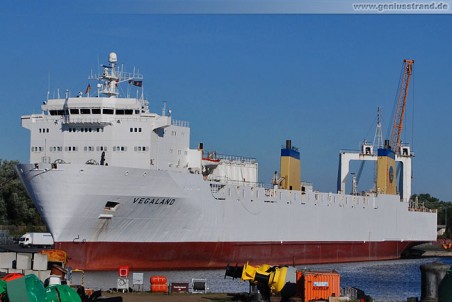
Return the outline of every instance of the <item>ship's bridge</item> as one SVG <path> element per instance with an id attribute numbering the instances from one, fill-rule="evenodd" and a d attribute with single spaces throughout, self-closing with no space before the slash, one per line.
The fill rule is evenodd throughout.
<path id="1" fill-rule="evenodd" d="M 41 106 L 42 110 L 49 115 L 54 116 L 64 116 L 63 124 L 111 124 L 119 117 L 130 117 L 139 115 L 142 113 L 148 112 L 148 106 L 147 101 L 133 98 L 111 98 L 83 97 L 78 98 L 56 99 L 50 99 Z"/>

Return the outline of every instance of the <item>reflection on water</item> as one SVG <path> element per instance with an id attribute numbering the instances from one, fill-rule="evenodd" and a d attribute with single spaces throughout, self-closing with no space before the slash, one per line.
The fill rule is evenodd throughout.
<path id="1" fill-rule="evenodd" d="M 341 275 L 341 287 L 350 286 L 359 288 L 363 290 L 377 301 L 405 301 L 409 297 L 420 297 L 421 287 L 421 282 L 420 265 L 425 263 L 436 262 L 440 262 L 452 265 L 452 258 L 428 258 L 426 259 L 416 259 L 370 262 L 348 263 L 302 266 L 296 267 L 302 269 L 306 268 L 313 270 L 337 270 Z M 129 279 L 132 288 L 132 273 L 144 273 L 144 280 L 143 289 L 149 292 L 150 284 L 150 276 L 162 275 L 167 277 L 169 283 L 181 282 L 186 283 L 190 283 L 193 278 L 207 279 L 207 283 L 208 291 L 220 293 L 225 292 L 248 292 L 248 283 L 238 280 L 224 279 L 224 270 L 204 270 L 202 271 L 154 271 L 150 272 L 136 271 L 131 271 Z M 115 288 L 117 283 L 118 272 L 85 272 L 85 286 L 95 289 L 107 290 L 110 288 Z M 73 278 L 75 284 L 80 284 L 82 276 L 78 275 Z"/>

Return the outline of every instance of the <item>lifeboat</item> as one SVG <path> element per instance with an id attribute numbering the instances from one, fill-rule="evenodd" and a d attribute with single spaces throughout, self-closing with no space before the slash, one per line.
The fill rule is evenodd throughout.
<path id="1" fill-rule="evenodd" d="M 202 160 L 202 165 L 205 167 L 215 167 L 220 163 L 220 159 L 207 158 L 203 157 Z"/>
<path id="2" fill-rule="evenodd" d="M 203 156 L 202 159 L 202 166 L 206 168 L 214 168 L 220 163 L 220 159 L 217 158 L 215 150 L 211 152 L 205 153 L 203 154 L 207 156 Z"/>

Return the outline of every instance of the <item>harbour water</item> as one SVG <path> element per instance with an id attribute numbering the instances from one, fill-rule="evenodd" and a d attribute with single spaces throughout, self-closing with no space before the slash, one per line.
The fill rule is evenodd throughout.
<path id="1" fill-rule="evenodd" d="M 367 295 L 369 295 L 377 301 L 405 301 L 409 297 L 420 297 L 421 293 L 421 280 L 420 265 L 425 263 L 440 262 L 447 264 L 452 265 L 452 258 L 423 258 L 421 259 L 410 259 L 387 261 L 332 264 L 303 266 L 297 267 L 301 269 L 322 270 L 337 270 L 341 275 L 341 287 L 351 286 L 364 290 Z M 165 272 L 161 271 L 145 272 L 131 271 L 129 277 L 130 287 L 133 288 L 132 273 L 143 273 L 143 282 L 142 289 L 149 292 L 151 276 L 162 275 L 167 277 L 169 283 L 179 282 L 186 283 L 190 283 L 193 278 L 198 279 L 207 279 L 208 292 L 223 293 L 230 293 L 247 292 L 249 287 L 247 282 L 229 279 L 224 279 L 224 270 L 201 270 L 197 271 L 169 271 Z M 85 286 L 90 288 L 106 290 L 117 287 L 118 272 L 86 272 L 84 278 Z M 73 280 L 74 284 L 80 284 L 81 280 L 81 275 L 74 275 Z M 136 284 L 134 289 L 140 289 Z"/>

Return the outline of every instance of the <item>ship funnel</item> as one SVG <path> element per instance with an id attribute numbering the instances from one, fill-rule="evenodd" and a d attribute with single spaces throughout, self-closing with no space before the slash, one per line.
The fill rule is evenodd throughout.
<path id="1" fill-rule="evenodd" d="M 297 148 L 292 146 L 291 140 L 286 140 L 286 147 L 281 149 L 280 171 L 281 181 L 281 188 L 291 190 L 301 190 L 301 174 L 300 153 Z"/>
<path id="2" fill-rule="evenodd" d="M 390 194 L 394 195 L 397 194 L 396 181 L 396 168 L 395 153 L 389 145 L 389 141 L 385 140 L 385 148 L 378 149 L 377 166 L 377 192 L 384 194 Z"/>

